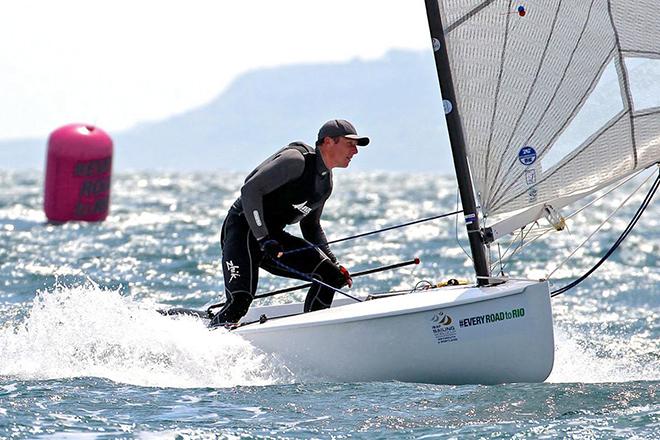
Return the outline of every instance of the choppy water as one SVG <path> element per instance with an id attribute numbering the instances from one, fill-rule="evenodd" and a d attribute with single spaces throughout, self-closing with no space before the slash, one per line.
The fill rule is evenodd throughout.
<path id="1" fill-rule="evenodd" d="M 158 307 L 179 306 L 200 308 L 221 298 L 219 231 L 226 210 L 236 196 L 242 174 L 139 174 L 114 176 L 111 217 L 101 224 L 72 223 L 59 226 L 47 225 L 42 211 L 42 176 L 36 172 L 0 173 L 0 438 L 512 438 L 660 438 L 660 288 L 660 204 L 654 203 L 644 215 L 635 231 L 614 256 L 581 286 L 553 300 L 557 362 L 547 383 L 488 386 L 448 386 L 396 383 L 302 383 L 286 369 L 236 335 L 211 332 L 193 318 L 173 320 L 155 313 Z M 454 180 L 430 175 L 337 173 L 335 193 L 325 209 L 324 224 L 330 240 L 456 209 Z M 333 250 L 348 268 L 359 270 L 420 256 L 423 265 L 356 279 L 355 293 L 410 287 L 420 279 L 441 280 L 453 277 L 471 277 L 471 266 L 457 241 L 454 219 L 445 219 L 336 245 Z M 506 266 L 511 276 L 538 277 L 563 260 L 572 244 L 579 243 L 625 196 L 618 193 L 569 223 L 570 231 L 533 247 Z M 645 194 L 638 194 L 613 222 L 553 276 L 556 288 L 587 270 L 617 237 Z M 260 285 L 262 292 L 292 283 L 263 274 Z M 303 299 L 300 291 L 266 301 L 281 302 Z"/>

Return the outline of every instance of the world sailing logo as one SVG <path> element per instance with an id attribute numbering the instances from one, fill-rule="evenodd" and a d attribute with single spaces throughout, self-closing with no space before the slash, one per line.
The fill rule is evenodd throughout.
<path id="1" fill-rule="evenodd" d="M 452 325 L 453 319 L 442 311 L 434 313 L 430 320 L 434 323 L 432 326 L 432 332 L 438 344 L 444 343 L 458 341 L 456 330 L 456 326 Z"/>
<path id="2" fill-rule="evenodd" d="M 431 319 L 433 322 L 446 326 L 450 325 L 452 322 L 452 318 L 448 315 L 447 315 L 442 312 L 439 312 L 435 314 L 434 315 Z"/>

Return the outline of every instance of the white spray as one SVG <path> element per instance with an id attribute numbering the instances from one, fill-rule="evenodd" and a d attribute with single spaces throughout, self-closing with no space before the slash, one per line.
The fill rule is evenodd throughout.
<path id="1" fill-rule="evenodd" d="M 172 318 L 158 314 L 153 307 L 137 303 L 115 291 L 107 291 L 89 282 L 84 285 L 71 288 L 60 285 L 50 292 L 40 292 L 34 300 L 28 316 L 23 320 L 7 322 L 0 330 L 0 375 L 32 380 L 71 377 L 102 377 L 118 382 L 146 386 L 189 387 L 230 387 L 240 385 L 264 385 L 274 383 L 291 382 L 293 378 L 286 368 L 270 357 L 260 352 L 243 339 L 222 329 L 209 331 L 201 320 L 189 317 Z"/>

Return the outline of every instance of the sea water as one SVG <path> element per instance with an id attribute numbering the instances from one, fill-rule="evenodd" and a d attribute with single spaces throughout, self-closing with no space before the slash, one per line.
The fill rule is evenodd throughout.
<path id="1" fill-rule="evenodd" d="M 114 177 L 110 217 L 103 223 L 46 224 L 42 209 L 43 178 L 39 172 L 0 172 L 0 438 L 112 439 L 117 438 L 366 438 L 660 438 L 660 267 L 660 203 L 651 204 L 632 234 L 605 264 L 578 287 L 553 299 L 556 347 L 555 366 L 546 383 L 450 386 L 393 382 L 357 383 L 326 383 L 295 377 L 289 369 L 238 336 L 222 330 L 210 332 L 199 319 L 162 317 L 156 310 L 171 307 L 203 308 L 224 298 L 220 262 L 220 230 L 225 213 L 238 194 L 243 175 L 235 173 L 198 174 L 144 173 L 119 174 Z M 462 224 L 451 217 L 336 244 L 333 249 L 342 265 L 357 271 L 419 257 L 421 265 L 356 278 L 352 294 L 412 288 L 420 280 L 438 282 L 453 278 L 474 278 Z M 435 175 L 338 172 L 333 196 L 324 211 L 323 226 L 331 240 L 456 210 L 458 204 L 454 179 Z M 624 191 L 600 200 L 571 220 L 566 231 L 547 235 L 510 259 L 503 270 L 510 276 L 539 279 L 558 267 L 551 278 L 553 290 L 573 280 L 595 264 L 617 238 L 645 195 L 639 192 L 565 264 L 561 262 L 629 195 Z M 297 284 L 262 272 L 259 292 Z M 262 300 L 266 305 L 304 299 L 300 291 Z M 492 254 L 507 253 L 502 245 Z"/>

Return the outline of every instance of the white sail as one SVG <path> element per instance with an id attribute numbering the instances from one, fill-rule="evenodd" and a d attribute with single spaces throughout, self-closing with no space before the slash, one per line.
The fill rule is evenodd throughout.
<path id="1" fill-rule="evenodd" d="M 630 63 L 633 58 L 660 59 L 660 2 L 656 0 L 540 0 L 515 2 L 508 0 L 439 0 L 445 35 L 472 176 L 482 212 L 488 218 L 529 208 L 524 221 L 530 221 L 529 212 L 541 212 L 543 204 L 560 204 L 578 193 L 585 194 L 660 161 L 660 108 L 639 105 L 631 92 Z M 567 137 L 578 120 L 589 122 L 591 132 L 579 139 Z M 598 87 L 611 106 L 585 106 Z M 609 69 L 612 73 L 610 84 L 604 75 Z M 600 87 L 604 81 L 609 89 Z"/>

